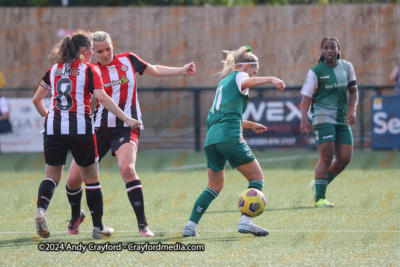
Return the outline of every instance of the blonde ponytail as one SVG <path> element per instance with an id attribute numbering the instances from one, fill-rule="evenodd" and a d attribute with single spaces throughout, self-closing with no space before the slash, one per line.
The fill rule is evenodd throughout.
<path id="1" fill-rule="evenodd" d="M 220 72 L 216 73 L 224 76 L 228 74 L 233 71 L 238 63 L 249 62 L 258 62 L 258 58 L 252 52 L 251 54 L 251 49 L 247 46 L 243 46 L 238 49 L 239 50 L 233 51 L 223 50 L 223 52 L 227 54 L 225 61 L 221 61 L 224 65 L 222 70 Z"/>

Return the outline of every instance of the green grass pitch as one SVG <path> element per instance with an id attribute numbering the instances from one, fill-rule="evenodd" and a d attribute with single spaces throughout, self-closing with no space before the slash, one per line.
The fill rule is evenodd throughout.
<path id="1" fill-rule="evenodd" d="M 399 220 L 400 212 L 400 154 L 396 152 L 355 151 L 350 165 L 328 188 L 327 199 L 336 204 L 334 208 L 312 209 L 312 198 L 309 184 L 313 176 L 313 168 L 318 158 L 317 151 L 296 150 L 284 151 L 277 150 L 256 153 L 264 172 L 265 180 L 264 193 L 267 199 L 267 210 L 260 216 L 254 219 L 255 224 L 270 230 L 269 236 L 265 237 L 238 234 L 237 225 L 240 215 L 237 208 L 237 197 L 247 186 L 247 182 L 238 172 L 227 167 L 225 186 L 217 199 L 212 203 L 199 225 L 198 230 L 199 237 L 182 238 L 181 233 L 182 227 L 187 223 L 193 204 L 207 184 L 204 153 L 138 152 L 137 170 L 143 185 L 147 217 L 151 230 L 156 234 L 156 238 L 141 238 L 138 233 L 135 216 L 127 197 L 124 183 L 119 174 L 115 158 L 107 156 L 100 165 L 100 177 L 104 200 L 104 213 L 103 222 L 116 230 L 116 235 L 106 240 L 94 241 L 91 236 L 91 220 L 84 196 L 82 206 L 88 217 L 80 227 L 81 233 L 75 237 L 65 235 L 70 213 L 70 209 L 65 192 L 67 168 L 51 202 L 47 214 L 51 237 L 45 241 L 37 236 L 33 219 L 35 213 L 38 187 L 44 176 L 43 156 L 39 154 L 0 154 L 0 255 L 0 265 L 32 266 L 37 265 L 57 266 L 62 265 L 101 265 L 201 266 L 222 264 L 233 266 L 297 266 L 301 265 L 324 266 L 400 266 L 400 252 Z M 107 242 L 127 244 L 132 241 L 137 244 L 152 243 L 174 244 L 178 242 L 185 244 L 205 244 L 205 252 L 131 252 L 125 250 L 121 252 L 42 252 L 37 249 L 40 242 L 103 243 Z M 72 159 L 69 155 L 67 167 Z"/>

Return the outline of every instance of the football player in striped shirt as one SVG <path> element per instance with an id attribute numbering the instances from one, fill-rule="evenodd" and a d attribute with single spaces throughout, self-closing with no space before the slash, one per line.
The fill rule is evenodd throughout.
<path id="1" fill-rule="evenodd" d="M 326 199 L 326 191 L 327 187 L 333 180 L 338 175 L 343 171 L 350 161 L 353 153 L 353 138 L 350 125 L 354 124 L 356 120 L 356 113 L 358 98 L 358 93 L 354 69 L 351 63 L 340 58 L 340 45 L 338 40 L 333 37 L 323 38 L 321 45 L 322 54 L 317 64 L 309 70 L 306 80 L 302 88 L 301 93 L 303 96 L 301 106 L 301 119 L 300 130 L 303 134 L 307 134 L 311 131 L 313 131 L 320 157 L 315 170 L 315 178 L 310 185 L 313 191 L 315 202 L 315 207 L 333 207 L 335 206 Z M 307 119 L 307 113 L 311 105 L 312 115 L 312 128 Z M 349 92 L 349 102 L 347 105 L 347 92 Z"/>
<path id="2" fill-rule="evenodd" d="M 106 93 L 111 97 L 126 114 L 142 123 L 142 118 L 138 100 L 136 74 L 147 74 L 156 77 L 188 75 L 195 75 L 195 63 L 189 63 L 179 68 L 156 65 L 149 64 L 133 53 L 113 54 L 113 44 L 109 34 L 103 31 L 99 31 L 92 34 L 94 45 L 94 55 L 97 60 L 96 66 L 101 73 Z M 120 173 L 125 184 L 128 198 L 136 215 L 140 235 L 143 237 L 150 237 L 155 236 L 149 229 L 145 214 L 142 187 L 141 182 L 135 168 L 139 136 L 143 126 L 139 129 L 131 129 L 122 121 L 109 112 L 105 106 L 98 102 L 95 113 L 95 120 L 96 134 L 98 143 L 99 159 L 101 160 L 111 148 L 112 155 L 117 157 Z M 72 211 L 72 217 L 69 225 L 67 234 L 79 234 L 78 227 L 82 220 L 82 213 L 80 209 L 80 202 L 82 194 L 80 189 L 82 181 L 77 165 L 73 161 L 69 174 L 67 182 L 67 193 Z"/>
<path id="3" fill-rule="evenodd" d="M 102 224 L 103 206 L 102 194 L 99 181 L 98 156 L 93 121 L 91 115 L 90 103 L 93 93 L 99 102 L 120 119 L 129 127 L 135 128 L 140 127 L 141 123 L 125 114 L 105 92 L 103 86 L 101 77 L 98 69 L 89 63 L 93 53 L 91 36 L 89 32 L 79 30 L 72 36 L 66 36 L 52 49 L 51 57 L 56 62 L 46 73 L 38 89 L 33 98 L 33 102 L 37 110 L 42 117 L 46 117 L 44 128 L 44 152 L 46 164 L 46 175 L 39 188 L 37 208 L 34 218 L 36 224 L 37 232 L 41 237 L 48 238 L 50 234 L 46 216 L 46 212 L 55 190 L 60 181 L 68 152 L 70 150 L 82 175 L 85 185 L 87 201 L 92 217 L 93 225 L 93 238 L 98 239 L 112 235 L 115 230 Z M 43 98 L 51 91 L 51 101 L 48 109 L 44 107 Z"/>

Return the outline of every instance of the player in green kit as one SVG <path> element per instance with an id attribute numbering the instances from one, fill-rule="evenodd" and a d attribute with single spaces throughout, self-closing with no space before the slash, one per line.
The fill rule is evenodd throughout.
<path id="1" fill-rule="evenodd" d="M 344 60 L 340 59 L 340 45 L 338 40 L 333 37 L 324 38 L 321 44 L 322 54 L 317 64 L 309 70 L 306 80 L 301 91 L 303 96 L 301 106 L 301 121 L 300 130 L 303 134 L 307 134 L 313 130 L 320 157 L 315 170 L 315 180 L 311 182 L 311 187 L 314 193 L 315 207 L 332 207 L 335 205 L 326 200 L 325 194 L 326 194 L 327 185 L 331 183 L 335 177 L 343 171 L 350 161 L 353 153 L 353 139 L 350 125 L 354 124 L 356 119 L 356 111 L 358 99 L 358 93 L 355 74 L 352 64 Z M 310 124 L 307 120 L 307 113 L 311 105 L 312 115 L 312 129 Z M 347 106 L 347 90 L 349 93 L 349 103 Z"/>
<path id="2" fill-rule="evenodd" d="M 217 88 L 215 99 L 208 113 L 207 122 L 208 128 L 205 145 L 205 151 L 207 160 L 208 176 L 208 185 L 195 202 L 188 224 L 184 227 L 182 232 L 183 236 L 197 236 L 196 227 L 205 211 L 211 203 L 219 194 L 223 187 L 225 178 L 225 173 L 224 169 L 227 160 L 233 168 L 235 168 L 241 172 L 249 182 L 249 188 L 255 188 L 262 191 L 264 183 L 263 173 L 259 164 L 251 150 L 243 138 L 243 128 L 252 130 L 257 133 L 264 133 L 268 128 L 264 126 L 253 122 L 242 120 L 242 115 L 246 109 L 249 98 L 249 88 L 268 83 L 272 83 L 276 85 L 279 91 L 283 91 L 285 87 L 284 82 L 274 77 L 254 77 L 259 69 L 258 58 L 252 53 L 250 46 L 244 46 L 235 51 L 224 51 L 227 55 L 223 69 L 220 74 L 227 77 L 222 79 Z M 261 227 L 255 226 L 252 222 L 252 218 L 243 215 L 238 226 L 239 233 L 250 233 L 257 236 L 266 236 L 269 232 Z"/>

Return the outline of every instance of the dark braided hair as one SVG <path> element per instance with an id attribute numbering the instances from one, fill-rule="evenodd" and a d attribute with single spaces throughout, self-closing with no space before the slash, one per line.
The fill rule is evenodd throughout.
<path id="1" fill-rule="evenodd" d="M 337 44 L 339 53 L 337 55 L 337 59 L 340 59 L 340 44 L 337 38 L 333 37 L 327 37 L 323 39 L 321 43 L 321 49 L 322 49 L 324 42 L 330 40 L 335 41 Z M 318 61 L 318 63 L 321 62 L 323 62 L 325 59 L 322 53 Z"/>
<path id="2" fill-rule="evenodd" d="M 57 63 L 70 63 L 74 58 L 84 60 L 84 58 L 80 51 L 81 48 L 84 47 L 88 49 L 92 46 L 92 40 L 90 32 L 85 30 L 79 30 L 71 36 L 65 36 L 55 47 L 52 51 L 50 55 L 50 59 L 51 59 Z"/>

